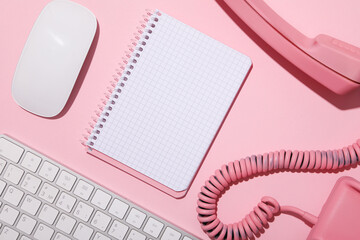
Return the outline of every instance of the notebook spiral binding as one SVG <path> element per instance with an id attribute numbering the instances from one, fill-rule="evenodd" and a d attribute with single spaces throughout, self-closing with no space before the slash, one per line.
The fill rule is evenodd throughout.
<path id="1" fill-rule="evenodd" d="M 85 141 L 81 141 L 83 145 L 92 147 L 96 140 L 108 118 L 122 91 L 125 86 L 125 82 L 129 80 L 131 74 L 137 63 L 138 59 L 146 46 L 147 42 L 150 38 L 156 25 L 161 15 L 160 11 L 156 10 L 156 11 L 147 10 L 144 16 L 144 22 L 143 20 L 135 33 L 134 32 L 135 37 L 128 46 L 128 51 L 124 52 L 126 57 L 122 57 L 122 62 L 119 63 L 120 69 L 116 69 L 113 78 L 110 82 L 111 86 L 107 88 L 107 92 L 105 94 L 106 99 L 102 99 L 102 104 L 98 106 L 99 110 L 95 111 L 95 116 L 92 117 L 92 122 L 89 123 L 91 129 L 86 129 L 87 134 L 84 137 Z"/>

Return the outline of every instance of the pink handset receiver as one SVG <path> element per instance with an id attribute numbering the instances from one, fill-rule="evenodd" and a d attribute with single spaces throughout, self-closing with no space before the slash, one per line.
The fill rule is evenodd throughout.
<path id="1" fill-rule="evenodd" d="M 198 219 L 204 232 L 212 239 L 245 240 L 254 239 L 264 233 L 264 229 L 268 227 L 268 223 L 281 213 L 294 215 L 314 226 L 307 240 L 336 240 L 341 239 L 352 240 L 356 240 L 360 238 L 360 226 L 358 221 L 360 214 L 360 183 L 349 177 L 343 177 L 339 179 L 318 217 L 291 206 L 281 206 L 273 197 L 263 197 L 258 205 L 244 218 L 237 223 L 229 224 L 225 224 L 217 217 L 217 205 L 219 197 L 224 193 L 226 189 L 235 183 L 245 180 L 258 175 L 283 171 L 332 171 L 344 169 L 358 164 L 360 159 L 360 140 L 353 144 L 338 150 L 316 151 L 300 151 L 282 150 L 263 154 L 255 155 L 231 162 L 216 170 L 214 175 L 209 178 L 201 188 L 201 192 L 198 195 L 197 207 Z"/>
<path id="2" fill-rule="evenodd" d="M 308 38 L 288 23 L 277 14 L 262 0 L 223 0 L 253 31 L 254 31 L 266 42 L 274 49 L 300 69 L 326 87 L 338 94 L 345 94 L 360 86 L 360 48 L 334 38 L 327 35 L 321 34 L 314 38 Z"/>

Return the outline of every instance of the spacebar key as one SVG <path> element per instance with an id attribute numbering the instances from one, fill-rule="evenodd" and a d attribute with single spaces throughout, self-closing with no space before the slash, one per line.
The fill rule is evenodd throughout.
<path id="1" fill-rule="evenodd" d="M 16 163 L 18 163 L 24 151 L 24 149 L 13 143 L 9 141 L 4 138 L 0 138 L 0 156 L 2 156 Z"/>

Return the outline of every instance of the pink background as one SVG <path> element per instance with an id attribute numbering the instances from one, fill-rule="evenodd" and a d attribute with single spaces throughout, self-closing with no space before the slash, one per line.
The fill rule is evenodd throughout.
<path id="1" fill-rule="evenodd" d="M 99 27 L 96 41 L 86 62 L 87 71 L 82 71 L 70 101 L 61 117 L 53 119 L 40 118 L 25 111 L 15 104 L 11 96 L 11 83 L 16 65 L 27 37 L 36 18 L 48 0 L 0 0 L 0 133 L 5 133 L 25 143 L 121 195 L 165 218 L 202 239 L 206 238 L 196 219 L 196 206 L 197 194 L 204 181 L 222 164 L 248 155 L 281 149 L 319 149 L 338 148 L 354 142 L 360 135 L 360 90 L 344 97 L 336 96 L 307 77 L 274 52 L 238 20 L 232 19 L 215 0 L 190 0 L 172 1 L 150 0 L 146 1 L 92 0 L 75 0 L 91 10 L 97 16 Z M 222 128 L 214 142 L 187 195 L 181 199 L 175 199 L 129 175 L 87 154 L 80 141 L 111 79 L 117 64 L 121 59 L 146 8 L 159 9 L 243 53 L 252 58 L 253 67 Z M 219 215 L 222 220 L 229 223 L 239 220 L 252 209 L 264 195 L 274 196 L 282 204 L 296 206 L 317 215 L 337 179 L 342 175 L 360 176 L 360 167 L 335 174 L 284 173 L 257 178 L 232 187 L 219 201 Z M 358 29 L 360 1 L 353 0 L 303 1 L 267 0 L 266 2 L 288 21 L 307 35 L 312 37 L 319 33 L 326 33 L 360 47 L 360 34 Z M 311 229 L 295 217 L 280 215 L 270 226 L 261 239 L 305 239 Z"/>

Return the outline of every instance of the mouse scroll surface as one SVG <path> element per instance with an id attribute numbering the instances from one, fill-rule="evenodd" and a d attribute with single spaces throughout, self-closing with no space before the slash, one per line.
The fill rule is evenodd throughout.
<path id="1" fill-rule="evenodd" d="M 45 6 L 35 23 L 29 35 L 23 50 L 14 75 L 12 86 L 12 95 L 16 102 L 23 108 L 32 113 L 45 117 L 53 117 L 60 113 L 66 104 L 90 47 L 96 31 L 97 23 L 95 16 L 87 9 L 78 4 L 65 0 L 55 0 Z"/>

